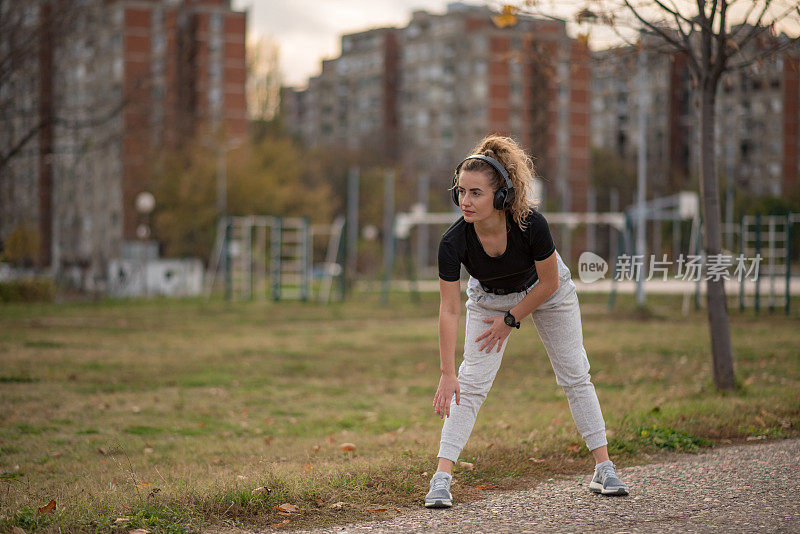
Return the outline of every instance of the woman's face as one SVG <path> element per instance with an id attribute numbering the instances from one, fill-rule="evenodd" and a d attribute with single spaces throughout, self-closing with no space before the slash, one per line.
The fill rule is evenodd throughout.
<path id="1" fill-rule="evenodd" d="M 493 215 L 498 211 L 494 208 L 493 203 L 494 191 L 491 185 L 489 176 L 485 172 L 479 171 L 463 171 L 459 174 L 457 190 L 459 202 L 459 206 L 463 214 L 465 221 L 472 223 L 483 220 Z"/>

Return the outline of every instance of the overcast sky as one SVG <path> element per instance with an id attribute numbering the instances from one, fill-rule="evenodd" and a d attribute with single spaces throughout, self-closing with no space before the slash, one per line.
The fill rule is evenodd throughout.
<path id="1" fill-rule="evenodd" d="M 383 26 L 405 26 L 411 18 L 411 12 L 417 9 L 443 13 L 451 0 L 232 0 L 233 7 L 238 10 L 248 9 L 248 31 L 250 37 L 265 36 L 278 43 L 280 51 L 281 71 L 284 85 L 304 86 L 309 78 L 319 73 L 322 59 L 339 56 L 341 35 Z M 571 18 L 576 10 L 577 3 L 569 0 L 541 0 L 536 4 L 547 8 L 546 12 L 557 13 L 566 18 Z M 595 28 L 590 31 L 590 46 L 595 49 L 605 47 L 620 41 L 609 31 Z M 512 2 L 508 0 L 466 0 L 466 3 L 489 5 L 495 9 Z M 576 25 L 569 25 L 568 32 L 573 36 L 587 28 L 578 29 Z M 796 34 L 798 30 L 795 22 L 791 33 Z M 689 0 L 677 0 L 684 3 Z"/>
<path id="2" fill-rule="evenodd" d="M 233 0 L 234 9 L 249 9 L 248 25 L 250 34 L 267 36 L 277 42 L 280 48 L 281 70 L 285 85 L 304 85 L 309 77 L 319 73 L 321 59 L 337 56 L 340 52 L 340 38 L 343 33 L 350 33 L 381 26 L 404 26 L 410 19 L 412 11 L 419 9 L 435 12 L 444 12 L 450 0 Z"/>

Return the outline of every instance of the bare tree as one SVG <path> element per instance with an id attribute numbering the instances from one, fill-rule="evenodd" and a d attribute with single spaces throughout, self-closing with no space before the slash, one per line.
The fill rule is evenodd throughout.
<path id="1" fill-rule="evenodd" d="M 715 104 L 720 81 L 724 74 L 762 61 L 776 54 L 796 47 L 800 37 L 778 33 L 782 29 L 797 29 L 800 19 L 800 7 L 796 1 L 774 0 L 752 0 L 745 2 L 738 0 L 593 0 L 573 4 L 574 22 L 602 24 L 613 29 L 619 37 L 631 43 L 633 39 L 630 30 L 637 30 L 642 37 L 634 43 L 639 47 L 654 43 L 652 47 L 662 52 L 683 54 L 687 60 L 697 95 L 698 108 L 700 175 L 705 252 L 707 256 L 720 254 L 722 249 L 721 213 L 714 144 L 716 119 Z M 727 390 L 736 387 L 724 280 L 707 277 L 707 288 L 714 384 L 718 389 Z M 528 0 L 519 7 L 523 10 L 538 12 L 546 10 L 538 0 Z"/>
<path id="2" fill-rule="evenodd" d="M 277 43 L 267 37 L 262 37 L 249 43 L 247 49 L 247 80 L 248 110 L 250 118 L 254 120 L 268 121 L 273 119 L 278 110 L 280 95 L 281 78 L 279 68 L 279 48 Z"/>

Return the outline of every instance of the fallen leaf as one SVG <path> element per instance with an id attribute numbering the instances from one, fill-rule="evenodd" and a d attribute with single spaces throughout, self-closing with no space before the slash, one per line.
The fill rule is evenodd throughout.
<path id="1" fill-rule="evenodd" d="M 274 439 L 272 436 L 267 436 L 265 439 L 265 443 L 266 441 L 267 445 L 271 445 L 273 443 Z"/>
<path id="2" fill-rule="evenodd" d="M 321 447 L 320 445 L 314 445 L 313 450 L 314 453 L 318 453 L 320 451 Z"/>
<path id="3" fill-rule="evenodd" d="M 137 406 L 133 406 L 132 408 L 132 412 L 134 413 L 138 413 L 142 410 Z"/>
<path id="4" fill-rule="evenodd" d="M 116 525 L 129 522 L 132 519 L 128 516 L 124 516 L 115 519 L 114 524 Z"/>
<path id="5" fill-rule="evenodd" d="M 104 455 L 108 454 L 107 453 L 106 449 L 102 448 L 98 448 L 97 450 L 99 454 Z"/>
<path id="6" fill-rule="evenodd" d="M 132 509 L 132 508 L 123 504 L 124 505 L 121 505 L 122 508 L 128 511 L 131 511 Z"/>
<path id="7" fill-rule="evenodd" d="M 387 508 L 366 508 L 365 510 L 369 512 L 377 513 L 386 512 L 387 510 Z"/>
<path id="8" fill-rule="evenodd" d="M 544 463 L 545 461 L 546 460 L 538 458 L 532 457 L 530 457 L 529 460 L 535 463 Z"/>
<path id="9" fill-rule="evenodd" d="M 62 456 L 62 453 L 60 452 L 51 452 L 50 455 L 51 457 L 58 458 Z"/>
<path id="10" fill-rule="evenodd" d="M 335 438 L 333 434 L 332 434 L 328 436 L 329 445 L 333 445 L 335 442 Z"/>
<path id="11" fill-rule="evenodd" d="M 394 508 L 394 512 L 395 511 L 399 513 L 401 512 L 399 508 Z"/>
<path id="12" fill-rule="evenodd" d="M 569 452 L 576 453 L 580 451 L 580 445 L 577 443 L 572 443 L 567 447 L 567 451 Z"/>
<path id="13" fill-rule="evenodd" d="M 308 463 L 303 465 L 303 469 L 305 472 L 309 472 L 313 470 L 313 468 L 312 464 Z"/>
<path id="14" fill-rule="evenodd" d="M 315 501 L 314 502 L 317 507 L 324 507 L 325 505 L 324 501 L 321 499 L 315 499 Z"/>
<path id="15" fill-rule="evenodd" d="M 240 480 L 245 480 L 246 478 L 246 476 L 242 475 L 237 475 L 237 479 Z"/>
<path id="16" fill-rule="evenodd" d="M 476 486 L 475 485 L 475 489 L 488 489 L 496 487 L 496 485 L 492 484 L 480 484 Z"/>
<path id="17" fill-rule="evenodd" d="M 351 443 L 343 443 L 340 447 L 343 452 L 351 452 L 355 450 L 355 445 Z"/>
<path id="18" fill-rule="evenodd" d="M 469 462 L 461 461 L 457 462 L 461 468 L 462 467 L 467 470 L 470 471 L 474 469 L 474 464 Z"/>
<path id="19" fill-rule="evenodd" d="M 272 492 L 269 488 L 262 486 L 261 486 L 252 490 L 251 494 L 255 495 L 268 494 Z"/>
<path id="20" fill-rule="evenodd" d="M 144 454 L 152 454 L 154 451 L 154 449 L 150 447 L 147 447 L 143 449 Z"/>
<path id="21" fill-rule="evenodd" d="M 756 416 L 754 419 L 756 423 L 758 423 L 761 427 L 765 427 L 767 426 L 764 420 L 760 416 Z"/>
<path id="22" fill-rule="evenodd" d="M 41 515 L 45 515 L 50 514 L 54 511 L 56 507 L 56 503 L 55 500 L 51 500 L 47 505 L 38 509 L 38 514 Z"/>
<path id="23" fill-rule="evenodd" d="M 345 503 L 341 501 L 340 501 L 330 505 L 329 508 L 334 509 L 340 509 L 344 507 L 345 505 Z"/>
<path id="24" fill-rule="evenodd" d="M 508 429 L 512 426 L 510 424 L 505 422 L 501 420 L 497 422 L 497 426 L 503 429 Z"/>
<path id="25" fill-rule="evenodd" d="M 272 524 L 269 526 L 274 529 L 280 529 L 286 527 L 290 522 L 289 518 L 285 520 L 278 523 Z"/>
<path id="26" fill-rule="evenodd" d="M 141 489 L 145 489 L 153 485 L 152 483 L 146 482 L 145 483 L 141 483 L 136 485 L 136 487 Z"/>
<path id="27" fill-rule="evenodd" d="M 141 528 L 139 529 L 130 530 L 128 534 L 149 534 L 150 531 Z"/>
<path id="28" fill-rule="evenodd" d="M 268 424 L 272 424 L 274 422 L 273 418 L 269 417 L 267 418 L 265 418 L 264 422 Z"/>
<path id="29" fill-rule="evenodd" d="M 289 503 L 285 503 L 274 508 L 278 511 L 289 514 L 293 514 L 301 512 L 301 508 L 295 505 Z"/>

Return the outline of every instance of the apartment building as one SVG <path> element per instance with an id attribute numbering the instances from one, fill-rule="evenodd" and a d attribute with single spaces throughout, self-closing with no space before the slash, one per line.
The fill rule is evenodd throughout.
<path id="1" fill-rule="evenodd" d="M 500 28 L 493 21 L 494 12 L 487 8 L 452 2 L 445 13 L 414 12 L 408 25 L 402 28 L 385 28 L 342 36 L 342 55 L 322 62 L 322 74 L 310 79 L 306 90 L 284 89 L 283 111 L 289 128 L 309 146 L 325 145 L 372 151 L 375 140 L 381 139 L 387 158 L 399 164 L 404 180 L 419 187 L 429 187 L 446 201 L 445 187 L 454 167 L 485 134 L 496 133 L 513 136 L 535 156 L 546 200 L 558 209 L 585 211 L 589 161 L 590 109 L 589 52 L 586 44 L 567 37 L 565 23 L 520 16 L 515 26 Z"/>
<path id="2" fill-rule="evenodd" d="M 389 160 L 397 158 L 398 112 L 397 102 L 399 31 L 395 28 L 378 28 L 342 36 L 341 41 L 342 53 L 338 58 L 322 60 L 321 74 L 309 80 L 307 89 L 302 91 L 286 88 L 282 92 L 282 105 L 289 127 L 309 146 L 329 146 L 352 150 L 370 150 Z"/>
<path id="3" fill-rule="evenodd" d="M 154 157 L 163 148 L 176 148 L 199 135 L 244 136 L 247 126 L 245 91 L 245 39 L 246 13 L 231 10 L 230 0 L 93 0 L 82 2 L 66 37 L 51 46 L 44 40 L 33 68 L 35 90 L 26 92 L 26 84 L 15 87 L 15 109 L 31 104 L 36 110 L 34 120 L 43 123 L 12 167 L 0 177 L 0 239 L 5 240 L 22 225 L 34 225 L 41 238 L 40 266 L 49 267 L 55 275 L 70 274 L 85 288 L 101 288 L 109 259 L 121 256 L 125 243 L 137 240 L 137 227 L 143 222 L 135 208 L 136 195 L 148 189 Z M 48 17 L 47 3 L 30 4 L 31 17 L 40 21 Z"/>
<path id="4" fill-rule="evenodd" d="M 756 196 L 783 196 L 798 192 L 798 125 L 800 121 L 798 89 L 798 50 L 794 49 L 756 63 L 746 68 L 725 74 L 721 80 L 716 103 L 716 152 L 721 190 Z M 662 54 L 646 51 L 647 57 L 644 67 L 647 127 L 644 137 L 647 146 L 648 188 L 655 195 L 668 194 L 689 186 L 692 178 L 699 175 L 699 135 L 696 99 L 686 58 L 680 54 Z M 592 60 L 592 144 L 610 151 L 635 163 L 641 137 L 638 128 L 639 97 L 641 93 L 638 76 L 642 69 L 638 62 L 638 50 L 632 46 L 594 52 Z"/>

